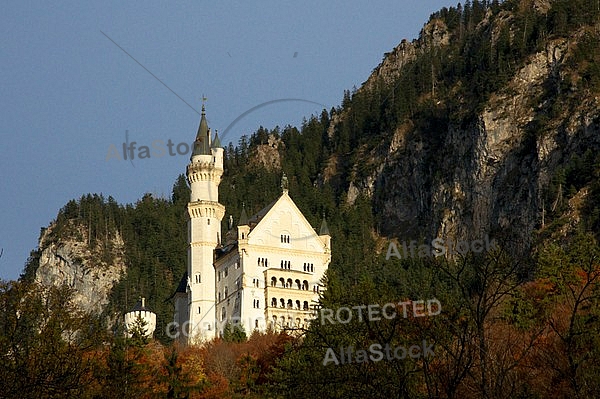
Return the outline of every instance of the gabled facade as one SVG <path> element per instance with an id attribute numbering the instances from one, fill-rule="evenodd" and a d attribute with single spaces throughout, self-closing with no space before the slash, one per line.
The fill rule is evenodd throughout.
<path id="1" fill-rule="evenodd" d="M 290 197 L 285 188 L 282 195 L 275 201 L 246 221 L 241 217 L 237 227 L 237 241 L 216 250 L 215 268 L 217 283 L 217 297 L 216 304 L 218 328 L 221 333 L 226 323 L 241 324 L 247 333 L 253 330 L 265 331 L 269 327 L 274 329 L 289 328 L 305 328 L 314 314 L 314 310 L 323 289 L 321 281 L 331 259 L 330 237 L 326 227 L 318 234 L 307 221 Z"/>

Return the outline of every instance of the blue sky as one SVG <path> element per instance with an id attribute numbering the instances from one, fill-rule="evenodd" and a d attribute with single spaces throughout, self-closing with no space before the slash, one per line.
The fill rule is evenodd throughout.
<path id="1" fill-rule="evenodd" d="M 0 279 L 17 279 L 31 250 L 36 248 L 40 228 L 48 225 L 66 202 L 89 192 L 113 196 L 119 203 L 133 203 L 147 192 L 169 197 L 175 178 L 185 170 L 189 155 L 164 156 L 124 161 L 108 151 L 111 145 L 120 150 L 128 132 L 128 141 L 149 146 L 156 140 L 192 143 L 198 126 L 202 95 L 207 97 L 206 107 L 209 126 L 222 132 L 241 114 L 262 103 L 282 99 L 302 99 L 307 101 L 282 101 L 263 106 L 243 117 L 222 138 L 222 143 L 237 142 L 242 134 L 250 134 L 261 125 L 270 128 L 289 124 L 299 126 L 303 118 L 340 104 L 344 90 L 360 86 L 387 53 L 404 38 L 413 40 L 432 12 L 456 2 L 427 0 L 356 2 L 329 1 L 193 2 L 71 2 L 11 1 L 3 4 L 0 20 L 2 39 L 0 44 L 1 124 L 0 246 L 4 252 L 0 260 Z"/>

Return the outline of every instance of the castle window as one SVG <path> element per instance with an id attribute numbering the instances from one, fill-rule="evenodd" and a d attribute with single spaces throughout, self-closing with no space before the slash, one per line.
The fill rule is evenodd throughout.
<path id="1" fill-rule="evenodd" d="M 291 299 L 290 298 L 287 302 L 287 306 L 290 310 L 293 306 L 293 303 Z"/>
<path id="2" fill-rule="evenodd" d="M 271 280 L 271 285 L 272 287 L 276 287 L 277 283 L 277 279 L 276 277 L 272 277 Z"/>
<path id="3" fill-rule="evenodd" d="M 297 288 L 297 289 L 301 289 L 301 284 L 299 279 L 296 279 L 295 281 Z"/>
<path id="4" fill-rule="evenodd" d="M 207 224 L 210 225 L 210 219 L 207 219 Z"/>
<path id="5" fill-rule="evenodd" d="M 226 309 L 224 306 L 222 309 L 221 317 L 221 321 L 224 321 L 226 318 Z"/>
<path id="6" fill-rule="evenodd" d="M 228 275 L 228 267 L 226 267 L 224 271 L 224 276 L 227 277 Z"/>
<path id="7" fill-rule="evenodd" d="M 218 300 L 220 303 L 221 299 L 221 292 L 219 292 L 218 295 Z"/>
<path id="8" fill-rule="evenodd" d="M 300 304 L 300 300 L 296 300 L 296 309 L 297 309 L 299 310 L 301 305 Z"/>
<path id="9" fill-rule="evenodd" d="M 201 307 L 198 307 L 198 314 L 201 314 Z"/>
<path id="10" fill-rule="evenodd" d="M 273 307 L 277 307 L 277 299 L 274 297 L 273 297 L 271 302 L 271 306 Z"/>
<path id="11" fill-rule="evenodd" d="M 309 288 L 308 289 L 308 284 L 307 280 L 303 280 L 303 282 L 302 289 L 304 290 L 308 290 Z"/>
<path id="12" fill-rule="evenodd" d="M 280 301 L 280 306 L 283 308 L 285 308 L 285 299 L 281 298 Z"/>
<path id="13" fill-rule="evenodd" d="M 201 283 L 201 277 L 200 273 L 196 273 L 195 276 L 195 283 Z"/>
<path id="14" fill-rule="evenodd" d="M 280 278 L 279 281 L 281 282 L 281 286 L 284 288 L 286 287 L 285 282 L 286 281 L 282 278 Z"/>
<path id="15" fill-rule="evenodd" d="M 303 310 L 309 310 L 308 301 L 304 301 L 303 304 Z"/>
<path id="16" fill-rule="evenodd" d="M 255 321 L 255 328 L 257 329 L 259 326 L 259 321 L 257 318 Z"/>

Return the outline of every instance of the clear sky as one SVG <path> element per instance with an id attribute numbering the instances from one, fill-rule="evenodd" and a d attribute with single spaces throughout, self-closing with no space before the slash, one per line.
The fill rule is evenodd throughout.
<path id="1" fill-rule="evenodd" d="M 174 154 L 179 143 L 192 143 L 197 129 L 202 96 L 207 96 L 206 109 L 210 128 L 222 132 L 245 111 L 273 100 L 301 99 L 306 101 L 283 101 L 266 104 L 249 113 L 228 129 L 222 143 L 237 143 L 241 134 L 250 134 L 258 128 L 301 124 L 303 118 L 340 105 L 344 90 L 360 86 L 387 53 L 404 38 L 414 40 L 431 13 L 457 2 L 433 0 L 352 2 L 342 1 L 281 1 L 235 2 L 228 1 L 126 2 L 108 0 L 100 2 L 74 1 L 11 1 L 3 4 L 0 16 L 0 83 L 1 87 L 0 204 L 0 279 L 17 279 L 31 250 L 37 247 L 40 228 L 48 225 L 67 202 L 87 193 L 102 193 L 105 197 L 112 196 L 120 203 L 134 203 L 146 192 L 168 197 L 177 176 L 184 171 L 190 154 L 170 156 L 166 144 L 171 139 Z M 122 160 L 122 145 L 126 140 L 145 146 L 162 139 L 165 155 L 154 149 L 146 159 Z"/>

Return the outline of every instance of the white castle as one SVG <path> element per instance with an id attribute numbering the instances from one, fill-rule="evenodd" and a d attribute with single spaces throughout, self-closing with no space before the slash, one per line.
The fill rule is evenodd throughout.
<path id="1" fill-rule="evenodd" d="M 179 341 L 186 344 L 196 344 L 221 335 L 227 324 L 242 326 L 248 335 L 255 330 L 263 332 L 269 329 L 304 328 L 313 317 L 322 291 L 321 280 L 331 260 L 331 238 L 324 218 L 318 234 L 309 223 L 289 196 L 286 176 L 282 180 L 282 195 L 249 219 L 244 208 L 235 227 L 231 215 L 228 220 L 229 230 L 222 241 L 221 222 L 225 214 L 225 207 L 219 203 L 218 190 L 223 172 L 223 149 L 216 132 L 212 141 L 203 104 L 201 119 L 190 162 L 185 173 L 191 189 L 190 201 L 187 206 L 188 226 L 188 253 L 187 272 L 182 279 L 175 294 L 175 319 L 173 324 L 178 327 Z"/>

